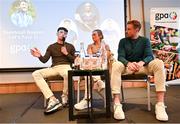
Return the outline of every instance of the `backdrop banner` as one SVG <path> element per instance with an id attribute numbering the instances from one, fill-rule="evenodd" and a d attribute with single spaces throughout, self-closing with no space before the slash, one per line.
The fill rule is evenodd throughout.
<path id="1" fill-rule="evenodd" d="M 180 77 L 180 8 L 151 8 L 150 15 L 150 39 L 152 47 L 155 57 L 156 57 L 164 61 L 167 74 L 167 81 L 172 80 L 179 79 Z"/>
<path id="2" fill-rule="evenodd" d="M 106 44 L 109 44 L 111 50 L 115 58 L 117 58 L 117 52 L 119 40 L 125 36 L 125 13 L 124 9 L 125 5 L 124 0 L 71 0 L 0 0 L 0 71 L 3 70 L 13 69 L 15 70 L 19 69 L 48 67 L 51 66 L 51 59 L 46 64 L 41 62 L 36 58 L 31 55 L 30 50 L 32 48 L 37 48 L 41 51 L 42 55 L 44 55 L 49 45 L 57 42 L 57 37 L 56 32 L 59 27 L 64 27 L 68 29 L 68 33 L 67 37 L 65 41 L 74 45 L 76 51 L 80 51 L 80 44 L 83 43 L 86 51 L 88 45 L 93 43 L 92 36 L 92 31 L 96 29 L 101 29 L 103 33 L 104 39 L 103 39 Z"/>

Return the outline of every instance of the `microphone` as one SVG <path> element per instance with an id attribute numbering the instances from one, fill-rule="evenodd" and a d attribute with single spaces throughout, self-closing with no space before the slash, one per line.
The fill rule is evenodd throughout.
<path id="1" fill-rule="evenodd" d="M 63 47 L 65 45 L 65 41 L 66 37 L 64 36 L 62 39 L 63 43 Z"/>

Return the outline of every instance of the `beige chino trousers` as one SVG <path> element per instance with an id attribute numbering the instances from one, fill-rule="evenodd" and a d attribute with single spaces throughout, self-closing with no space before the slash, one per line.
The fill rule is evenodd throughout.
<path id="1" fill-rule="evenodd" d="M 163 61 L 158 59 L 155 59 L 151 61 L 148 65 L 141 67 L 139 71 L 134 74 L 139 74 L 144 73 L 148 75 L 154 75 L 155 85 L 156 91 L 166 91 L 165 84 L 166 77 L 165 72 L 164 65 Z M 121 79 L 121 75 L 127 74 L 131 74 L 134 72 L 132 72 L 125 67 L 124 64 L 118 61 L 117 61 L 113 63 L 112 68 L 111 82 L 112 94 L 120 94 L 121 85 L 122 81 Z"/>
<path id="2" fill-rule="evenodd" d="M 34 79 L 36 84 L 39 88 L 43 94 L 46 99 L 51 98 L 49 97 L 53 96 L 53 94 L 46 81 L 45 82 L 45 78 L 47 78 L 53 76 L 59 75 L 63 77 L 64 81 L 63 90 L 63 94 L 66 95 L 68 94 L 68 70 L 72 70 L 71 69 L 70 65 L 64 64 L 62 65 L 58 65 L 53 67 L 37 70 L 32 73 L 32 75 Z"/>

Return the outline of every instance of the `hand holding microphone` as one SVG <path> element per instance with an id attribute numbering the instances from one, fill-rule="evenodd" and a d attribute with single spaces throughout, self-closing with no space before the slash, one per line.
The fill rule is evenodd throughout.
<path id="1" fill-rule="evenodd" d="M 68 55 L 68 54 L 67 50 L 65 46 L 63 46 L 61 47 L 61 51 L 64 55 Z"/>
<path id="2" fill-rule="evenodd" d="M 68 55 L 67 48 L 66 50 L 65 43 L 65 38 L 64 36 L 62 40 L 63 42 L 63 46 L 61 47 L 61 51 L 64 55 Z"/>

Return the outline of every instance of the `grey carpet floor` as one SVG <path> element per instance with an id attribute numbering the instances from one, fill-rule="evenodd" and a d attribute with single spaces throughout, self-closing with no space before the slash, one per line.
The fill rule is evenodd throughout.
<path id="1" fill-rule="evenodd" d="M 64 108 L 60 110 L 55 113 L 48 115 L 44 115 L 43 101 L 43 97 L 41 93 L 21 93 L 19 94 L 1 94 L 0 97 L 0 123 L 84 123 L 93 122 L 87 118 L 80 119 L 76 119 L 73 121 L 69 121 L 68 114 L 68 108 Z M 126 119 L 122 121 L 118 121 L 113 119 L 113 113 L 111 113 L 111 117 L 110 118 L 102 117 L 95 117 L 92 121 L 96 123 L 151 123 L 161 123 L 161 122 L 155 119 L 154 106 L 156 102 L 156 98 L 155 89 L 154 87 L 151 87 L 151 103 L 152 109 L 151 111 L 147 111 L 147 106 L 146 89 L 144 88 L 129 88 L 125 89 L 125 104 L 124 102 L 123 107 L 126 117 Z M 165 99 L 167 107 L 167 111 L 169 116 L 169 121 L 166 123 L 179 123 L 180 121 L 180 86 L 176 85 L 178 86 L 171 86 L 167 87 L 167 91 Z M 96 106 L 102 108 L 103 104 L 103 100 L 97 95 L 99 94 L 94 93 L 95 102 Z M 60 94 L 62 93 L 56 92 L 55 94 L 60 100 Z M 81 95 L 82 97 L 83 92 L 82 90 Z"/>

